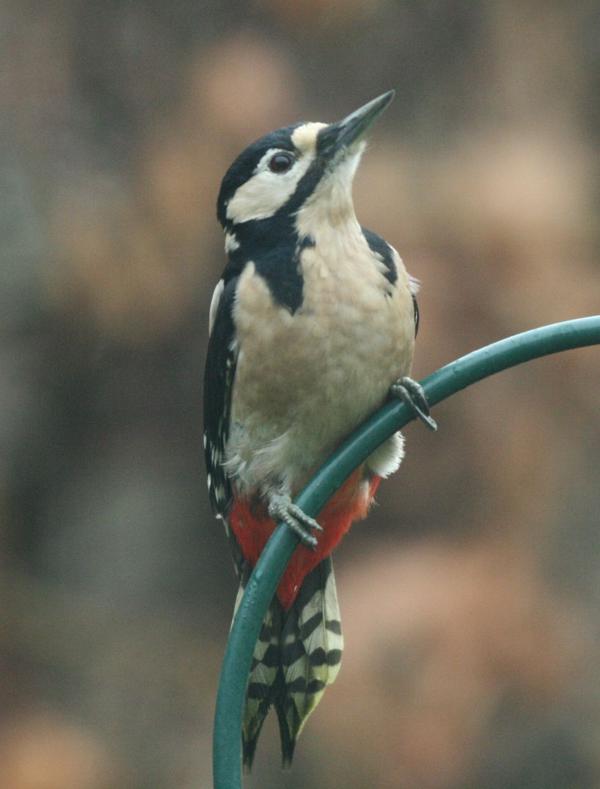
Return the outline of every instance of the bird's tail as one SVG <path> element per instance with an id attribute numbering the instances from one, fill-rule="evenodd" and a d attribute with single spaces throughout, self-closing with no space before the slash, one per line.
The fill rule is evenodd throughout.
<path id="1" fill-rule="evenodd" d="M 279 721 L 283 765 L 288 766 L 292 760 L 297 739 L 306 721 L 319 702 L 327 686 L 333 683 L 340 668 L 343 646 L 340 615 L 331 557 L 327 557 L 307 575 L 297 596 L 289 610 L 284 610 L 278 599 L 274 599 L 265 617 L 253 656 L 242 728 L 243 756 L 244 766 L 249 769 L 252 764 L 260 731 L 270 707 L 274 706 Z"/>

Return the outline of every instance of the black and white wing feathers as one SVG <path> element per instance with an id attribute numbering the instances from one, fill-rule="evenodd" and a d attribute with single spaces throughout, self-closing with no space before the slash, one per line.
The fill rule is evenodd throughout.
<path id="1" fill-rule="evenodd" d="M 233 277 L 226 281 L 221 280 L 215 290 L 210 310 L 210 325 L 211 329 L 207 353 L 204 382 L 204 445 L 209 493 L 212 506 L 216 514 L 225 518 L 231 504 L 232 494 L 230 482 L 224 469 L 226 443 L 229 435 L 232 391 L 235 375 L 237 356 L 237 348 L 233 312 L 235 294 L 238 278 Z"/>

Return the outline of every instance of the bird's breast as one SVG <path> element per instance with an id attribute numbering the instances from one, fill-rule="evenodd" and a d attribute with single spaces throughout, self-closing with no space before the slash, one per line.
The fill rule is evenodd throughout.
<path id="1" fill-rule="evenodd" d="M 260 484 L 261 478 L 276 475 L 283 467 L 290 476 L 292 487 L 323 461 L 336 444 L 384 401 L 392 381 L 410 371 L 414 345 L 413 310 L 408 278 L 401 263 L 398 280 L 392 287 L 367 247 L 329 249 L 336 261 L 323 254 L 317 245 L 302 252 L 303 304 L 294 314 L 276 303 L 265 280 L 258 275 L 253 264 L 248 264 L 240 279 L 234 313 L 239 351 L 233 398 L 229 453 L 232 471 L 249 487 Z"/>

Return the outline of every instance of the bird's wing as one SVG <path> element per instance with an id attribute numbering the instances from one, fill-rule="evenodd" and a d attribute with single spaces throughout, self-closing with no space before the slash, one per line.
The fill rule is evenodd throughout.
<path id="1" fill-rule="evenodd" d="M 222 279 L 215 289 L 210 308 L 210 334 L 207 353 L 204 381 L 204 447 L 210 500 L 216 514 L 225 518 L 231 504 L 232 494 L 230 482 L 224 469 L 226 443 L 229 435 L 232 391 L 235 375 L 237 356 L 237 349 L 233 316 L 234 297 L 238 278 L 234 277 L 226 282 Z"/>
<path id="2" fill-rule="evenodd" d="M 216 287 L 211 302 L 209 316 L 209 327 L 210 333 L 206 361 L 204 381 L 204 449 L 210 502 L 214 511 L 223 521 L 231 549 L 236 571 L 243 585 L 247 569 L 241 550 L 227 520 L 233 497 L 230 480 L 225 470 L 226 448 L 230 427 L 231 404 L 238 352 L 233 314 L 238 275 L 220 280 Z"/>

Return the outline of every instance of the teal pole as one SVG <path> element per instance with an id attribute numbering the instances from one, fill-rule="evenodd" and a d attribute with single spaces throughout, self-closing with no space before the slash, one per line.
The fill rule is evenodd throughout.
<path id="1" fill-rule="evenodd" d="M 216 704 L 213 743 L 213 763 L 214 789 L 241 789 L 241 724 L 252 655 L 264 616 L 287 564 L 297 544 L 297 537 L 281 523 L 265 547 L 249 581 L 231 629 L 221 672 Z M 441 368 L 421 382 L 431 407 L 477 381 L 514 366 L 547 355 L 580 347 L 600 344 L 600 315 L 549 325 L 518 334 L 477 350 Z M 350 474 L 386 439 L 415 417 L 404 403 L 390 402 L 360 426 L 324 464 L 296 499 L 296 503 L 308 514 L 314 517 Z"/>

